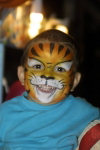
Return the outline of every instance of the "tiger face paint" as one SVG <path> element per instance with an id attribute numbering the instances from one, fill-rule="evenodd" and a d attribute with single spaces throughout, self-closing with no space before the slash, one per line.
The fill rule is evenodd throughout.
<path id="1" fill-rule="evenodd" d="M 53 104 L 58 102 L 65 98 L 69 93 L 72 87 L 74 78 L 74 72 L 75 68 L 74 63 L 74 53 L 72 49 L 68 46 L 58 45 L 60 44 L 54 43 L 41 43 L 37 44 L 33 44 L 35 45 L 29 49 L 27 61 L 25 67 L 25 87 L 28 93 L 28 95 L 30 99 L 42 104 Z"/>

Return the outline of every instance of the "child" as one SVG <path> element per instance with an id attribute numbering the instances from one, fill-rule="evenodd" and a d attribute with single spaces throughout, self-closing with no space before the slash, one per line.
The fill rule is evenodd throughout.
<path id="1" fill-rule="evenodd" d="M 100 119 L 99 108 L 96 108 L 81 98 L 72 96 L 69 92 L 73 91 L 80 81 L 81 75 L 78 71 L 79 65 L 79 52 L 74 40 L 68 35 L 60 31 L 51 29 L 40 34 L 30 41 L 26 47 L 22 60 L 22 65 L 18 67 L 18 75 L 19 79 L 24 86 L 26 90 L 24 94 L 4 103 L 0 107 L 0 150 L 62 150 L 75 150 L 78 145 L 78 138 L 83 131 L 92 120 Z"/>

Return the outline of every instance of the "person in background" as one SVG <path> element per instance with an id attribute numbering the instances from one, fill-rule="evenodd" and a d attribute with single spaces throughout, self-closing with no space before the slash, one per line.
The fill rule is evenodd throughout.
<path id="1" fill-rule="evenodd" d="M 14 82 L 9 89 L 6 95 L 5 100 L 9 100 L 17 96 L 18 96 L 22 95 L 25 90 L 24 86 L 23 86 L 19 80 L 18 80 Z"/>

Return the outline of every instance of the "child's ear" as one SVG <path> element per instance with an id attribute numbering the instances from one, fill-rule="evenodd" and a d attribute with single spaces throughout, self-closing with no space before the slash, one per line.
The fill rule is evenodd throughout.
<path id="1" fill-rule="evenodd" d="M 19 66 L 17 71 L 18 77 L 22 85 L 24 85 L 24 67 L 20 66 Z"/>
<path id="2" fill-rule="evenodd" d="M 77 72 L 75 75 L 74 79 L 73 86 L 71 90 L 72 91 L 74 91 L 75 87 L 76 88 L 80 81 L 81 77 L 81 73 Z"/>

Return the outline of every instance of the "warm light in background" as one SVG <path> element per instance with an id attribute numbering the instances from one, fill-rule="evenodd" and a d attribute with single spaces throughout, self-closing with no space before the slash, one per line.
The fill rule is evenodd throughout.
<path id="1" fill-rule="evenodd" d="M 16 12 L 16 19 L 19 20 L 21 19 L 23 12 L 23 11 L 22 7 L 17 7 Z"/>
<path id="2" fill-rule="evenodd" d="M 34 12 L 30 13 L 30 22 L 28 32 L 30 38 L 31 38 L 37 35 L 38 33 L 39 35 L 39 31 L 41 27 L 41 24 L 43 20 L 43 14 L 41 13 L 32 13 Z"/>
<path id="3" fill-rule="evenodd" d="M 68 33 L 68 29 L 67 27 L 69 26 L 69 22 L 67 18 L 57 18 L 56 16 L 52 16 L 52 15 L 48 18 L 45 17 L 45 12 L 43 16 L 43 5 L 42 0 L 33 0 L 31 1 L 26 3 L 20 6 L 19 6 L 15 9 L 9 13 L 3 22 L 2 27 L 2 35 L 0 31 L 0 36 L 4 37 L 5 38 L 6 36 L 6 42 L 8 38 L 10 42 L 11 43 L 15 45 L 15 46 L 19 48 L 23 48 L 26 43 L 31 39 L 33 38 L 40 33 L 46 30 L 53 29 L 57 29 L 66 33 Z M 0 27 L 1 29 L 1 25 Z"/>
<path id="4" fill-rule="evenodd" d="M 46 20 L 47 19 L 43 16 L 42 11 L 42 0 L 34 0 L 33 2 L 32 0 L 31 10 L 30 17 L 29 15 L 30 19 L 28 31 L 29 38 L 33 38 L 34 37 L 41 32 L 45 30 L 51 29 L 54 28 L 59 30 L 68 34 L 68 29 L 66 25 L 65 27 L 65 20 L 57 19 L 58 18 L 53 18 L 51 17 L 50 19 Z"/>
<path id="5" fill-rule="evenodd" d="M 57 25 L 56 28 L 57 29 L 67 34 L 68 34 L 68 28 L 66 26 L 62 25 Z"/>
<path id="6" fill-rule="evenodd" d="M 45 28 L 46 30 L 54 28 L 52 29 L 56 29 L 68 34 L 69 33 L 68 28 L 66 24 L 67 21 L 63 19 L 60 19 L 52 17 L 50 19 L 45 22 Z"/>

